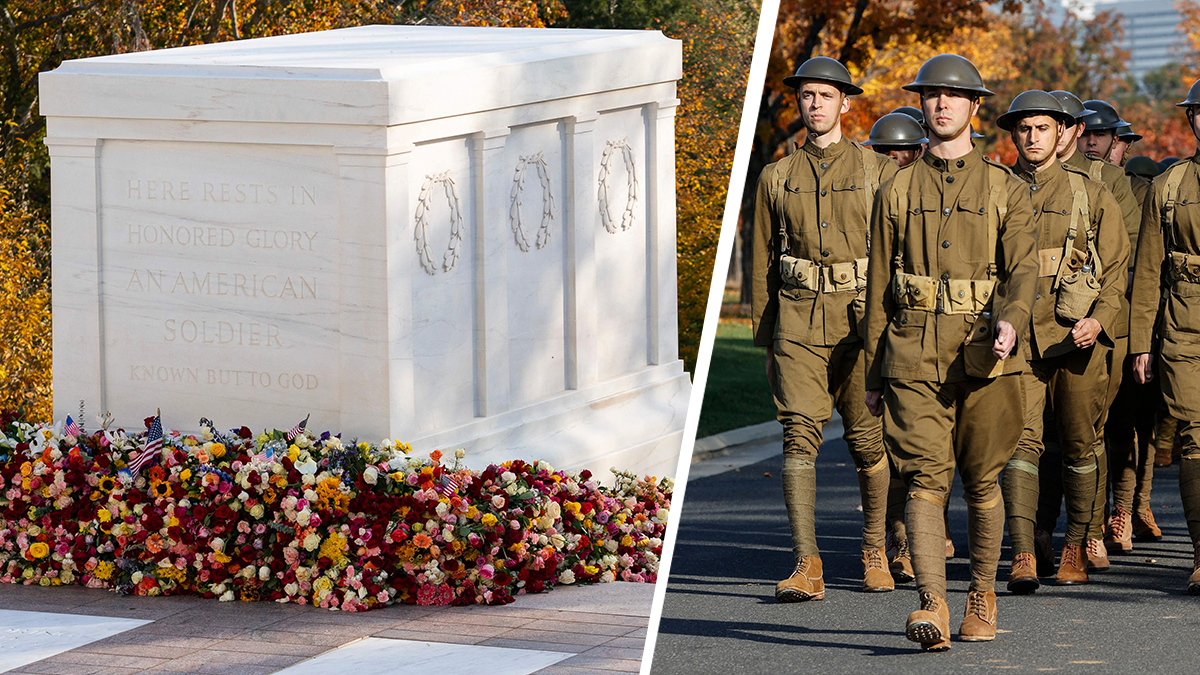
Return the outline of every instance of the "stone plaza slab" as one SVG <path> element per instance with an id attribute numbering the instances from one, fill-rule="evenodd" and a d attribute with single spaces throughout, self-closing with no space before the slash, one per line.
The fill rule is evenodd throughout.
<path id="1" fill-rule="evenodd" d="M 151 621 L 133 619 L 11 610 L 0 610 L 0 672 L 6 672 L 146 624 Z"/>
<path id="2" fill-rule="evenodd" d="M 388 675 L 398 672 L 486 673 L 490 675 L 528 675 L 573 656 L 571 652 L 543 651 L 427 642 L 369 637 L 279 671 L 279 675 L 323 675 L 336 672 L 352 672 L 358 675 Z"/>
<path id="3" fill-rule="evenodd" d="M 341 430 L 346 437 L 407 439 L 419 450 L 465 447 L 475 466 L 520 457 L 546 459 L 559 468 L 626 468 L 665 476 L 674 473 L 691 383 L 677 354 L 674 142 L 675 82 L 681 75 L 681 45 L 656 32 L 584 30 L 371 26 L 71 61 L 40 77 L 40 100 L 52 162 L 55 417 L 78 410 L 109 410 L 130 429 L 161 406 L 166 427 L 193 430 L 202 414 L 221 426 L 288 427 L 311 412 L 310 428 Z"/>

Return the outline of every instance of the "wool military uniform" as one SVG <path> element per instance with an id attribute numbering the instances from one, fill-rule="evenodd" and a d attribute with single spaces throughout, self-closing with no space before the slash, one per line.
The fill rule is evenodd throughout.
<path id="1" fill-rule="evenodd" d="M 1120 318 L 1129 258 L 1129 245 L 1119 206 L 1107 188 L 1073 167 L 1053 161 L 1040 172 L 1019 171 L 1017 175 L 1027 183 L 1038 233 L 1039 275 L 1028 344 L 1031 370 L 1023 374 L 1025 394 L 1024 429 L 1004 473 L 1004 496 L 1015 562 L 1010 590 L 1020 592 L 1038 587 L 1033 561 L 1039 466 L 1043 448 L 1043 413 L 1048 402 L 1054 408 L 1059 440 L 1063 450 L 1063 483 L 1067 488 L 1068 520 L 1067 544 L 1083 545 L 1090 525 L 1096 493 L 1101 486 L 1095 449 L 1107 393 L 1109 353 L 1113 345 L 1111 334 Z M 1102 329 L 1095 346 L 1077 349 L 1070 331 L 1083 316 L 1097 320 Z M 1090 307 L 1074 307 L 1075 312 L 1057 307 L 1094 274 L 1098 293 Z M 1016 581 L 1028 581 L 1032 588 L 1013 587 Z M 1028 569 L 1028 576 L 1018 576 L 1022 565 Z M 1093 296 L 1085 289 L 1083 303 Z"/>
<path id="2" fill-rule="evenodd" d="M 868 249 L 868 224 L 874 190 L 898 169 L 893 161 L 844 138 L 822 149 L 811 141 L 780 162 L 767 166 L 760 175 L 756 197 L 753 248 L 753 325 L 755 345 L 774 347 L 772 389 L 784 433 L 784 489 L 796 558 L 819 555 L 815 537 L 815 459 L 822 440 L 822 431 L 835 405 L 842 418 L 845 438 L 859 475 L 865 525 L 863 531 L 864 566 L 886 573 L 886 561 L 882 556 L 888 472 L 880 422 L 866 410 L 860 321 L 863 310 Z"/>
<path id="3" fill-rule="evenodd" d="M 993 590 L 1003 528 L 1002 503 L 996 480 L 1017 442 L 1023 410 L 1020 372 L 1028 367 L 1016 348 L 1008 359 L 998 362 L 991 353 L 997 321 L 1007 321 L 1017 331 L 1019 345 L 1029 324 L 1037 283 L 1036 237 L 1028 189 L 1004 167 L 974 151 L 948 161 L 929 154 L 898 172 L 896 179 L 880 188 L 872 218 L 872 247 L 868 272 L 867 389 L 883 389 L 885 443 L 908 487 L 907 530 L 921 598 L 945 598 L 942 512 L 956 465 L 962 478 L 970 518 L 971 590 L 988 594 Z"/>
<path id="4" fill-rule="evenodd" d="M 1196 560 L 1200 563 L 1200 397 L 1195 393 L 1200 385 L 1200 152 L 1191 158 L 1175 164 L 1154 179 L 1144 210 L 1138 246 L 1131 306 L 1130 353 L 1137 354 L 1159 351 L 1158 372 L 1161 378 L 1162 394 L 1170 414 L 1179 421 L 1182 449 L 1180 488 L 1189 533 L 1198 553 Z M 1194 574 L 1188 591 L 1200 592 L 1200 583 Z M 1156 327 L 1162 346 L 1155 347 Z M 1166 301 L 1159 310 L 1162 297 Z"/>

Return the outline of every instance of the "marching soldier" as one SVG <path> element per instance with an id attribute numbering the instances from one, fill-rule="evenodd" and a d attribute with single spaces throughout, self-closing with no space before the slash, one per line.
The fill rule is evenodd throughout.
<path id="1" fill-rule="evenodd" d="M 767 347 L 767 371 L 784 433 L 783 487 L 796 562 L 792 575 L 777 585 L 776 598 L 783 602 L 823 599 L 825 591 L 814 520 L 816 477 L 815 461 L 833 405 L 842 416 L 845 438 L 858 473 L 864 520 L 862 547 L 865 591 L 888 591 L 894 588 L 884 552 L 884 521 L 889 474 L 880 424 L 865 408 L 861 328 L 869 244 L 867 229 L 875 188 L 896 173 L 896 163 L 842 136 L 841 117 L 850 107 L 849 96 L 861 94 L 844 66 L 831 58 L 817 57 L 806 61 L 784 84 L 795 88 L 808 139 L 797 152 L 764 169 L 758 181 L 754 224 L 752 309 L 755 345 Z"/>
<path id="2" fill-rule="evenodd" d="M 982 156 L 972 145 L 968 129 L 982 96 L 991 96 L 973 63 L 960 56 L 945 53 L 927 61 L 906 89 L 920 94 L 929 140 L 926 155 L 880 187 L 871 221 L 872 247 L 868 272 L 867 403 L 873 413 L 883 415 L 887 447 L 908 487 L 907 532 L 920 595 L 920 608 L 907 618 L 906 636 L 931 652 L 949 649 L 949 614 L 946 598 L 943 511 L 956 465 L 962 478 L 967 504 L 972 579 L 959 636 L 968 641 L 994 640 L 996 632 L 996 597 L 993 589 L 1005 516 L 997 479 L 1021 432 L 1017 425 L 994 423 L 1022 416 L 1021 371 L 1029 366 L 1014 350 L 1030 319 L 1037 279 L 1036 237 L 1028 191 L 1006 168 Z"/>
<path id="3" fill-rule="evenodd" d="M 1115 130 L 1116 134 L 1116 139 L 1112 146 L 1108 155 L 1105 159 L 1108 162 L 1117 166 L 1124 167 L 1129 148 L 1135 143 L 1143 138 L 1140 134 L 1134 133 L 1131 126 L 1127 121 Z"/>
<path id="4" fill-rule="evenodd" d="M 1057 162 L 1056 149 L 1065 129 L 1077 123 L 1053 95 L 1036 89 L 1018 95 L 996 125 L 1009 132 L 1020 157 L 1013 170 L 1028 185 L 1039 236 L 1037 289 L 1028 344 L 1031 370 L 1023 374 L 1025 397 L 1024 430 L 1004 473 L 1004 497 L 1014 558 L 1007 589 L 1017 594 L 1033 593 L 1039 586 L 1034 556 L 1034 534 L 1039 485 L 1039 465 L 1043 447 L 1043 414 L 1047 403 L 1053 406 L 1062 453 L 1062 481 L 1066 494 L 1068 525 L 1056 580 L 1060 585 L 1088 582 L 1084 547 L 1098 490 L 1102 488 L 1096 451 L 1107 387 L 1107 357 L 1113 341 L 1106 335 L 1116 321 L 1125 287 L 1129 247 L 1118 205 L 1104 186 L 1087 178 L 1084 172 Z"/>
<path id="5" fill-rule="evenodd" d="M 1158 372 L 1162 377 L 1162 395 L 1172 416 L 1179 420 L 1182 449 L 1180 468 L 1180 491 L 1189 532 L 1194 548 L 1194 569 L 1187 583 L 1189 594 L 1200 594 L 1200 400 L 1194 389 L 1200 382 L 1200 345 L 1197 338 L 1200 329 L 1200 230 L 1200 143 L 1196 155 L 1172 166 L 1154 180 L 1143 212 L 1132 297 L 1130 352 L 1135 355 L 1134 374 L 1140 383 L 1153 378 L 1155 325 L 1161 318 Z M 1200 80 L 1191 87 L 1187 99 L 1177 105 L 1183 108 L 1194 135 L 1200 140 L 1200 127 L 1196 113 L 1200 103 Z M 1160 299 L 1166 297 L 1160 318 Z"/>
<path id="6" fill-rule="evenodd" d="M 1153 178 L 1162 173 L 1161 167 L 1152 159 L 1146 156 L 1138 155 L 1128 159 L 1124 167 L 1127 176 L 1130 180 L 1131 187 L 1140 208 L 1144 206 L 1144 201 Z"/>
<path id="7" fill-rule="evenodd" d="M 1122 217 L 1132 249 L 1137 238 L 1140 225 L 1140 211 L 1127 178 L 1121 169 L 1100 159 L 1084 156 L 1087 147 L 1107 149 L 1106 141 L 1123 122 L 1112 107 L 1102 102 L 1092 102 L 1098 109 L 1089 108 L 1072 93 L 1060 90 L 1051 92 L 1059 101 L 1065 111 L 1075 117 L 1077 124 L 1067 132 L 1059 146 L 1058 157 L 1061 162 L 1085 171 L 1092 180 L 1103 183 L 1110 191 L 1121 209 Z M 1049 558 L 1051 533 L 1058 518 L 1062 492 L 1059 471 L 1044 471 L 1040 473 L 1040 497 L 1035 538 L 1038 542 L 1039 568 L 1053 568 L 1053 562 Z M 1128 301 L 1121 296 L 1122 309 L 1109 334 L 1115 346 L 1109 352 L 1107 399 L 1104 406 L 1105 417 L 1117 396 L 1128 345 Z M 1103 532 L 1107 489 L 1102 489 L 1097 494 L 1087 541 L 1087 558 L 1090 571 L 1102 572 L 1108 569 L 1107 551 L 1103 541 Z M 1097 438 L 1096 454 L 1099 458 L 1100 486 L 1108 485 L 1108 460 L 1102 436 Z M 1058 444 L 1047 439 L 1042 465 L 1048 466 L 1061 456 Z"/>

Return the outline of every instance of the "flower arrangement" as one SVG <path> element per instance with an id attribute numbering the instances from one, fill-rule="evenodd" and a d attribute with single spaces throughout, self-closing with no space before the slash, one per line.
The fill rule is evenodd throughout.
<path id="1" fill-rule="evenodd" d="M 547 591 L 556 585 L 613 581 L 655 582 L 673 483 L 616 472 L 616 488 L 601 487 L 588 471 L 570 475 L 541 462 L 512 461 L 477 471 L 462 466 L 462 449 L 448 465 L 439 451 L 415 458 L 409 445 L 396 441 L 343 443 L 339 435 L 297 429 L 256 434 L 246 427 L 220 432 L 209 424 L 199 436 L 170 432 L 148 447 L 157 455 L 138 462 L 149 432 L 106 428 L 73 436 L 60 425 L 28 424 L 12 414 L 0 414 L 0 582 L 44 585 L 79 584 L 141 595 L 197 594 L 226 601 L 274 600 L 358 612 L 397 602 L 426 605 L 505 604 L 521 593 Z"/>

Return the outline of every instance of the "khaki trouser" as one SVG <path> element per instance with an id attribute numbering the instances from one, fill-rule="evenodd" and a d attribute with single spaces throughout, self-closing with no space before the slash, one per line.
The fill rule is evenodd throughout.
<path id="1" fill-rule="evenodd" d="M 815 496 L 815 460 L 823 438 L 822 430 L 836 407 L 843 421 L 843 435 L 858 473 L 863 502 L 864 527 L 862 547 L 883 548 L 887 485 L 887 463 L 883 445 L 881 421 L 870 414 L 865 404 L 865 366 L 861 341 L 849 342 L 830 347 L 806 345 L 778 339 L 774 341 L 772 389 L 784 433 L 783 450 L 784 454 L 783 487 L 791 525 L 794 551 L 797 556 L 817 555 L 814 518 Z"/>
<path id="2" fill-rule="evenodd" d="M 843 421 L 843 436 L 848 445 L 852 459 L 858 468 L 874 466 L 884 457 L 881 421 L 869 413 L 865 403 L 865 366 L 861 341 L 844 343 L 831 347 L 805 345 L 778 339 L 774 343 L 774 373 L 772 391 L 778 411 L 777 418 L 784 428 L 784 454 L 798 453 L 815 460 L 823 438 L 822 430 L 832 417 L 832 407 L 836 408 Z"/>
<path id="3" fill-rule="evenodd" d="M 999 506 L 1000 500 L 997 479 L 1012 453 L 1021 431 L 1012 420 L 1021 419 L 1024 407 L 1021 376 L 1014 374 L 991 379 L 971 378 L 962 382 L 946 383 L 888 379 L 884 391 L 884 425 L 886 446 L 908 488 L 910 548 L 916 549 L 912 504 L 916 499 L 936 503 L 938 517 L 949 495 L 955 467 L 961 476 L 969 514 L 973 508 L 988 509 Z M 945 560 L 936 556 L 916 568 L 918 588 L 945 597 Z M 1001 519 L 995 538 L 994 551 L 986 551 L 990 570 L 979 570 L 972 566 L 973 586 L 979 580 L 984 591 L 994 578 L 1003 524 Z M 939 533 L 938 545 L 945 547 Z"/>
<path id="4" fill-rule="evenodd" d="M 1112 489 L 1113 506 L 1122 508 L 1127 512 L 1143 513 L 1149 508 L 1153 474 L 1152 440 L 1154 433 L 1156 413 L 1162 402 L 1159 381 L 1138 384 L 1132 374 L 1132 355 L 1124 359 L 1122 378 L 1117 396 L 1110 408 L 1105 430 L 1108 442 L 1109 476 Z"/>

